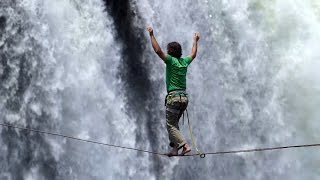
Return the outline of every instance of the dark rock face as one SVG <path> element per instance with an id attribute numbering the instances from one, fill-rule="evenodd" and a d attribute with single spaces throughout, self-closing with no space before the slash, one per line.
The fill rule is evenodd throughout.
<path id="1" fill-rule="evenodd" d="M 157 116 L 161 109 L 155 106 L 159 100 L 158 91 L 155 87 L 158 86 L 150 80 L 150 68 L 152 64 L 150 64 L 154 59 L 147 58 L 150 56 L 150 52 L 144 52 L 149 42 L 145 35 L 145 27 L 136 27 L 133 20 L 144 21 L 134 9 L 134 5 L 127 0 L 118 0 L 114 1 L 110 0 L 105 0 L 106 8 L 107 11 L 113 19 L 116 32 L 116 40 L 122 44 L 122 59 L 119 69 L 119 77 L 123 82 L 123 88 L 127 101 L 127 110 L 128 114 L 137 120 L 138 131 L 136 133 L 136 137 L 138 144 L 136 145 L 142 148 L 146 146 L 142 143 L 146 140 L 150 143 L 153 151 L 159 151 L 159 131 L 165 131 L 165 129 L 159 129 L 162 122 Z M 161 160 L 157 157 L 153 157 L 154 167 L 154 171 L 158 174 L 162 171 Z M 140 132 L 142 128 L 146 131 L 147 135 Z"/>

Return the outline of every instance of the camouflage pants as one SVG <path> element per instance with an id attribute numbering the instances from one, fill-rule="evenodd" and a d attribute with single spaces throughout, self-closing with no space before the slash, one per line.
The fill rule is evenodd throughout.
<path id="1" fill-rule="evenodd" d="M 170 144 L 171 147 L 178 147 L 179 150 L 182 147 L 186 144 L 186 142 L 181 133 L 179 129 L 179 120 L 188 105 L 188 97 L 185 95 L 177 95 L 179 96 L 174 95 L 170 95 L 170 92 L 169 94 L 166 98 L 166 125 L 169 136 Z"/>

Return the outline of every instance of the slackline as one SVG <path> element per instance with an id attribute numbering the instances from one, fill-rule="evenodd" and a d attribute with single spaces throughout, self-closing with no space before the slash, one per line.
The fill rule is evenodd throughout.
<path id="1" fill-rule="evenodd" d="M 18 129 L 30 132 L 34 132 L 44 134 L 61 137 L 75 140 L 84 142 L 89 143 L 106 146 L 117 148 L 130 150 L 135 151 L 152 154 L 154 155 L 167 156 L 167 154 L 165 153 L 156 152 L 152 151 L 145 150 L 129 147 L 111 144 L 105 143 L 89 140 L 78 138 L 66 135 L 55 133 L 49 132 L 33 129 L 7 124 L 0 123 L 0 126 L 5 127 L 11 128 Z M 274 147 L 259 148 L 253 149 L 245 149 L 237 150 L 225 151 L 207 152 L 200 154 L 200 157 L 203 158 L 207 155 L 215 155 L 232 154 L 241 153 L 260 152 L 265 151 L 280 150 L 285 149 L 300 148 L 315 147 L 319 147 L 320 145 L 320 144 L 303 144 L 301 145 L 282 146 Z M 183 155 L 175 155 L 181 157 L 199 156 L 199 154 L 187 154 Z"/>

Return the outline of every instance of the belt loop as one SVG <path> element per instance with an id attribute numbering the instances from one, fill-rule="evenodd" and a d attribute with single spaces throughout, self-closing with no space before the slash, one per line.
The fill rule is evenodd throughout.
<path id="1" fill-rule="evenodd" d="M 180 98 L 179 103 L 180 101 L 179 105 L 180 103 L 180 110 L 182 110 L 182 103 L 181 94 L 179 94 Z"/>

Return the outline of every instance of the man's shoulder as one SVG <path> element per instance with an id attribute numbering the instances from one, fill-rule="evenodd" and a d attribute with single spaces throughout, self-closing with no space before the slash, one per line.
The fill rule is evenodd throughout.
<path id="1" fill-rule="evenodd" d="M 171 55 L 167 54 L 165 56 L 165 62 L 166 64 L 171 63 L 172 63 L 172 61 L 173 57 Z"/>
<path id="2" fill-rule="evenodd" d="M 187 59 L 191 59 L 191 56 L 190 55 L 186 55 L 188 56 L 180 57 L 185 60 Z"/>
<path id="3" fill-rule="evenodd" d="M 191 63 L 192 59 L 190 55 L 186 56 L 185 56 L 180 59 L 183 59 L 183 63 L 184 62 L 188 65 Z"/>

